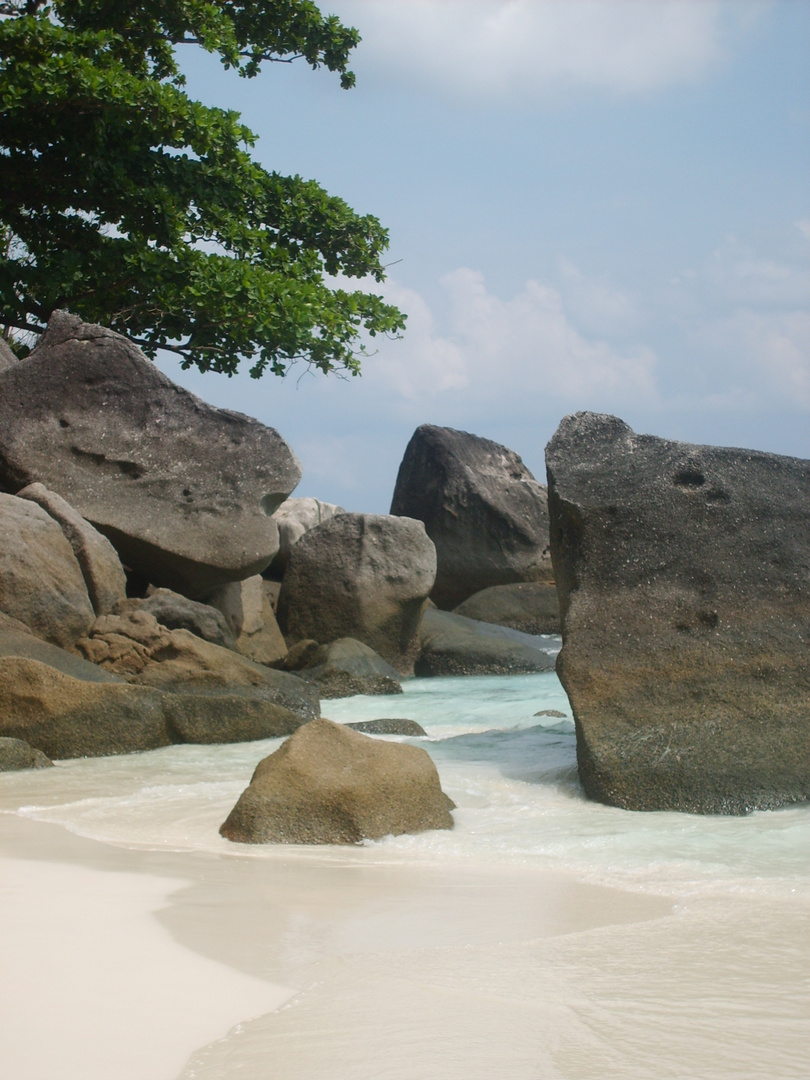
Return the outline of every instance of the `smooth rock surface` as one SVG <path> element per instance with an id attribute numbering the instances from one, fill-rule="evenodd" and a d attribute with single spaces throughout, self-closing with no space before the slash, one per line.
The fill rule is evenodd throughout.
<path id="1" fill-rule="evenodd" d="M 344 509 L 336 504 L 326 503 L 311 497 L 289 498 L 276 510 L 273 516 L 279 531 L 279 549 L 267 571 L 280 580 L 285 573 L 291 548 L 305 533 L 340 513 L 345 513 Z"/>
<path id="2" fill-rule="evenodd" d="M 92 605 L 96 615 L 104 615 L 112 612 L 116 605 L 126 599 L 126 576 L 116 551 L 110 542 L 75 510 L 66 500 L 40 483 L 34 483 L 20 490 L 17 496 L 34 502 L 49 514 L 60 526 L 73 551 L 81 569 Z"/>
<path id="3" fill-rule="evenodd" d="M 241 654 L 258 663 L 272 664 L 286 656 L 287 647 L 275 617 L 272 599 L 276 583 L 266 581 L 258 574 L 239 582 L 232 582 L 219 588 L 207 598 L 207 603 L 218 609 L 223 615 L 234 636 L 234 648 Z"/>
<path id="4" fill-rule="evenodd" d="M 22 739 L 54 759 L 111 755 L 152 749 L 170 744 L 161 692 L 151 689 L 123 684 L 94 683 L 74 678 L 35 660 L 17 657 L 0 657 L 0 735 Z"/>
<path id="5" fill-rule="evenodd" d="M 278 622 L 289 644 L 309 637 L 323 643 L 350 636 L 369 646 L 402 674 L 411 674 L 418 645 L 418 626 L 426 598 L 432 588 L 436 571 L 435 550 L 421 522 L 402 517 L 349 513 L 336 516 L 306 533 L 292 548 L 278 603 Z"/>
<path id="6" fill-rule="evenodd" d="M 549 654 L 538 648 L 535 641 L 527 640 L 531 637 L 510 629 L 466 618 L 460 615 L 433 609 L 425 611 L 420 630 L 421 650 L 415 665 L 416 676 L 497 675 L 549 671 L 554 669 L 555 661 Z"/>
<path id="7" fill-rule="evenodd" d="M 319 648 L 309 655 L 308 661 L 300 670 L 301 677 L 315 684 L 321 697 L 330 699 L 347 697 L 359 694 L 370 695 L 401 694 L 402 690 L 397 671 L 369 647 L 352 638 L 343 638 Z"/>
<path id="8" fill-rule="evenodd" d="M 678 810 L 696 813 L 740 813 L 808 800 L 810 792 L 810 462 L 747 450 L 701 446 L 638 435 L 616 417 L 582 412 L 564 419 L 547 448 L 552 551 L 563 616 L 563 646 L 557 669 L 569 697 L 576 722 L 579 772 L 587 794 L 600 801 L 634 810 Z"/>
<path id="9" fill-rule="evenodd" d="M 70 647 L 90 628 L 95 617 L 80 566 L 68 541 L 56 521 L 35 503 L 6 494 L 0 494 L 0 611 L 26 625 L 35 635 L 61 647 Z"/>
<path id="10" fill-rule="evenodd" d="M 536 481 L 517 454 L 502 445 L 463 431 L 423 424 L 412 436 L 400 465 L 390 512 L 422 521 L 437 550 L 437 577 L 431 597 L 441 609 L 452 609 L 472 595 L 491 586 L 523 581 L 543 581 L 552 578 L 548 549 L 548 522 L 546 489 Z"/>
<path id="11" fill-rule="evenodd" d="M 14 771 L 52 767 L 53 763 L 47 755 L 32 746 L 24 740 L 16 738 L 0 737 L 0 772 Z"/>
<path id="12" fill-rule="evenodd" d="M 442 792 L 437 770 L 425 750 L 403 744 L 378 741 L 327 720 L 317 720 L 303 726 L 275 752 L 258 764 L 250 784 L 219 831 L 229 840 L 246 843 L 351 844 L 365 840 L 452 826 L 451 800 Z"/>
<path id="13" fill-rule="evenodd" d="M 12 493 L 37 480 L 59 494 L 112 541 L 124 565 L 146 576 L 149 582 L 198 598 L 223 583 L 261 572 L 278 550 L 278 531 L 270 516 L 293 489 L 302 475 L 298 460 L 277 432 L 243 415 L 210 406 L 167 379 L 130 341 L 105 329 L 57 311 L 33 353 L 0 374 L 0 485 Z"/>
<path id="14" fill-rule="evenodd" d="M 560 615 L 556 587 L 552 582 L 522 582 L 508 585 L 493 586 L 474 594 L 454 609 L 454 613 L 465 617 L 512 628 L 528 634 L 560 634 Z"/>

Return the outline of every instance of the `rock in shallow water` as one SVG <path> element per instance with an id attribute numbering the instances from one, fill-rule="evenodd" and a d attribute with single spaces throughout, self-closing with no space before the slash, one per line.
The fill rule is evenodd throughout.
<path id="1" fill-rule="evenodd" d="M 563 646 L 557 668 L 575 714 L 579 771 L 586 793 L 602 802 L 635 810 L 677 810 L 705 813 L 738 813 L 810 800 L 810 462 L 746 450 L 700 446 L 637 435 L 616 417 L 581 412 L 564 419 L 547 448 L 552 555 L 563 615 Z"/>
<path id="2" fill-rule="evenodd" d="M 472 619 L 512 628 L 531 635 L 550 634 L 560 634 L 560 617 L 555 585 L 551 582 L 521 582 L 507 585 L 494 586 L 476 593 L 454 609 L 454 613 Z"/>
<path id="3" fill-rule="evenodd" d="M 303 679 L 313 682 L 322 698 L 339 698 L 357 695 L 378 695 L 399 694 L 403 692 L 396 670 L 370 648 L 362 643 L 351 638 L 343 638 L 320 647 L 310 654 L 308 661 L 298 672 Z"/>
<path id="4" fill-rule="evenodd" d="M 15 771 L 53 767 L 53 762 L 41 751 L 36 749 L 24 740 L 16 738 L 0 737 L 0 772 Z"/>
<path id="5" fill-rule="evenodd" d="M 402 718 L 379 718 L 370 720 L 351 722 L 345 725 L 353 730 L 368 734 L 391 735 L 400 735 L 410 737 L 426 737 L 427 733 L 421 725 L 412 719 Z"/>
<path id="6" fill-rule="evenodd" d="M 442 792 L 436 767 L 425 751 L 405 744 L 382 742 L 323 719 L 304 725 L 274 753 L 259 763 L 250 784 L 219 831 L 229 840 L 245 843 L 351 844 L 364 840 L 453 826 L 452 801 Z"/>
<path id="7" fill-rule="evenodd" d="M 421 651 L 415 665 L 416 676 L 497 675 L 549 671 L 554 670 L 554 658 L 538 648 L 532 637 L 508 628 L 482 622 L 453 613 L 433 609 L 425 611 L 420 629 Z"/>

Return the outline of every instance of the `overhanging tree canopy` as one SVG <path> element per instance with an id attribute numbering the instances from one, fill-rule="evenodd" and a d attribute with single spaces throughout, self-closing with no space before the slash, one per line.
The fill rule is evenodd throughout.
<path id="1" fill-rule="evenodd" d="M 381 258 L 389 237 L 376 218 L 360 215 L 312 181 L 266 171 L 249 156 L 255 138 L 234 112 L 204 106 L 184 93 L 176 52 L 180 44 L 200 45 L 245 77 L 255 77 L 264 61 L 302 60 L 338 73 L 344 89 L 355 83 L 347 59 L 360 35 L 305 0 L 0 0 L 0 325 L 41 331 L 53 309 L 63 308 L 132 336 L 153 356 L 159 347 L 179 352 L 185 365 L 232 374 L 246 357 L 256 378 L 268 369 L 280 375 L 299 357 L 324 370 L 359 371 L 358 337 L 401 331 L 405 317 L 377 295 L 329 284 L 324 277 L 385 279 Z"/>

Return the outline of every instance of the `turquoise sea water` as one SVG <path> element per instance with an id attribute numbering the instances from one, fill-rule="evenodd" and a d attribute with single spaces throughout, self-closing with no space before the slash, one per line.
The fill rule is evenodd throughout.
<path id="1" fill-rule="evenodd" d="M 376 858 L 399 860 L 483 860 L 572 871 L 584 880 L 652 892 L 672 889 L 712 893 L 728 889 L 766 894 L 810 890 L 810 807 L 805 806 L 735 818 L 662 813 L 634 813 L 600 805 L 584 798 L 576 772 L 574 727 L 567 699 L 555 674 L 406 680 L 403 695 L 323 701 L 323 715 L 338 722 L 403 716 L 421 723 L 429 737 L 407 741 L 423 746 L 436 762 L 444 788 L 457 805 L 454 830 L 391 838 L 370 845 Z M 217 831 L 259 761 L 280 745 L 280 739 L 221 746 L 179 746 L 123 757 L 59 762 L 54 769 L 3 776 L 0 808 L 35 819 L 61 824 L 77 834 L 121 844 L 208 852 L 234 850 Z M 246 857 L 262 857 L 265 848 L 239 848 Z M 536 714 L 547 710 L 565 713 L 565 718 Z"/>
<path id="2" fill-rule="evenodd" d="M 554 673 L 519 676 L 407 680 L 402 695 L 323 702 L 323 715 L 339 722 L 387 717 L 413 718 L 427 730 L 427 738 L 407 740 L 428 750 L 437 766 L 444 789 L 456 803 L 454 830 L 383 839 L 354 848 L 294 848 L 228 844 L 217 832 L 260 760 L 280 745 L 280 740 L 221 746 L 175 746 L 143 754 L 61 762 L 51 769 L 0 776 L 0 811 L 48 833 L 58 855 L 61 829 L 97 842 L 92 851 L 116 851 L 136 868 L 160 860 L 187 883 L 155 917 L 187 948 L 292 991 L 294 998 L 280 1010 L 249 1018 L 192 1053 L 180 1075 L 170 1069 L 142 1080 L 449 1080 L 691 1080 L 805 1080 L 810 1015 L 810 806 L 733 818 L 623 811 L 587 801 L 577 779 L 574 727 L 566 697 Z M 124 1017 L 116 1039 L 139 1041 L 149 1014 L 146 1003 L 131 1032 Z M 48 862 L 56 913 L 68 902 L 58 866 Z M 84 1065 L 66 1073 L 63 1054 L 60 1075 L 87 1078 Z M 114 986 L 118 950 L 112 945 L 109 980 Z M 65 882 L 76 892 L 66 853 Z M 34 986 L 31 1016 L 40 1013 Z M 100 890 L 104 875 L 86 879 Z M 179 963 L 176 947 L 164 964 Z"/>

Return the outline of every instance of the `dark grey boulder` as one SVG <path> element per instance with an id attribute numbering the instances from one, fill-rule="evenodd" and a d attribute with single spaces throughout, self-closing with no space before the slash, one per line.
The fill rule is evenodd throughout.
<path id="1" fill-rule="evenodd" d="M 344 725 L 354 730 L 366 734 L 377 734 L 398 735 L 412 737 L 426 737 L 427 733 L 422 726 L 412 719 L 402 718 L 380 718 L 364 721 L 351 722 Z"/>
<path id="2" fill-rule="evenodd" d="M 308 638 L 324 643 L 351 636 L 369 646 L 402 674 L 411 674 L 418 645 L 418 626 L 426 598 L 432 588 L 436 571 L 435 550 L 421 522 L 402 517 L 350 513 L 337 515 L 304 534 L 291 549 L 289 561 L 279 597 L 278 622 L 289 644 Z"/>
<path id="3" fill-rule="evenodd" d="M 169 589 L 152 589 L 145 599 L 131 600 L 128 604 L 152 615 L 158 623 L 170 630 L 184 629 L 213 644 L 233 650 L 235 646 L 235 638 L 223 614 L 216 608 L 210 605 L 191 600 Z"/>
<path id="4" fill-rule="evenodd" d="M 406 449 L 397 478 L 390 513 L 421 520 L 437 551 L 437 575 L 432 597 L 440 608 L 450 609 L 486 587 L 524 581 L 550 580 L 551 570 L 548 552 L 548 520 L 545 488 L 536 481 L 517 454 L 502 445 L 463 431 L 425 424 L 416 430 Z"/>
<path id="5" fill-rule="evenodd" d="M 574 712 L 580 777 L 588 795 L 602 802 L 635 810 L 677 810 L 701 813 L 736 813 L 782 806 L 810 799 L 810 462 L 748 450 L 699 446 L 637 434 L 616 417 L 580 412 L 563 420 L 547 448 L 552 554 L 563 614 L 563 647 L 557 668 Z"/>
<path id="6" fill-rule="evenodd" d="M 507 585 L 493 586 L 476 593 L 454 609 L 454 613 L 465 617 L 512 628 L 532 635 L 547 634 L 560 634 L 560 614 L 555 584 L 548 582 L 522 582 Z"/>
<path id="7" fill-rule="evenodd" d="M 58 523 L 70 545 L 82 571 L 89 597 L 96 615 L 108 614 L 126 598 L 126 576 L 116 551 L 107 539 L 87 521 L 65 500 L 38 482 L 19 490 L 18 496 L 36 503 Z"/>
<path id="8" fill-rule="evenodd" d="M 32 746 L 24 740 L 16 738 L 0 737 L 0 772 L 16 771 L 52 767 L 53 763 L 47 755 Z"/>
<path id="9" fill-rule="evenodd" d="M 0 372 L 0 486 L 13 493 L 37 480 L 60 495 L 112 542 L 124 564 L 153 583 L 198 599 L 222 583 L 260 573 L 278 549 L 278 531 L 270 516 L 292 490 L 302 475 L 297 459 L 277 432 L 243 415 L 209 406 L 168 379 L 133 344 L 121 336 L 63 313 L 55 313 L 35 350 L 27 358 Z"/>
<path id="10" fill-rule="evenodd" d="M 367 839 L 452 827 L 451 800 L 442 792 L 436 767 L 424 750 L 405 744 L 379 741 L 323 719 L 304 725 L 275 752 L 258 764 L 250 783 L 219 831 L 231 841 L 246 843 L 351 844 Z"/>
<path id="11" fill-rule="evenodd" d="M 58 523 L 35 503 L 0 492 L 0 611 L 24 624 L 36 635 L 60 647 L 70 647 L 90 628 L 95 617 L 80 566 Z"/>
<path id="12" fill-rule="evenodd" d="M 550 671 L 554 669 L 555 661 L 539 639 L 511 629 L 477 621 L 451 613 L 434 609 L 425 611 L 420 630 L 421 650 L 415 665 L 415 675 L 422 676 L 497 674 L 511 674 Z"/>
<path id="13" fill-rule="evenodd" d="M 402 690 L 397 671 L 369 647 L 352 638 L 343 638 L 318 648 L 309 658 L 309 662 L 298 671 L 301 677 L 315 684 L 322 698 L 340 698 L 358 695 L 374 695 L 401 694 Z"/>
<path id="14" fill-rule="evenodd" d="M 15 656 L 36 660 L 74 678 L 86 681 L 104 683 L 119 683 L 124 681 L 116 675 L 78 656 L 33 635 L 26 625 L 0 612 L 0 657 Z"/>

